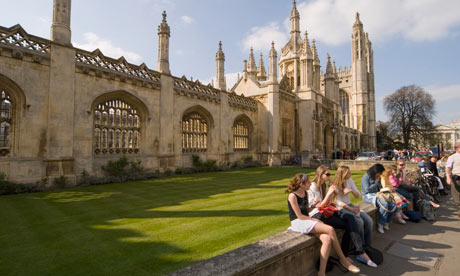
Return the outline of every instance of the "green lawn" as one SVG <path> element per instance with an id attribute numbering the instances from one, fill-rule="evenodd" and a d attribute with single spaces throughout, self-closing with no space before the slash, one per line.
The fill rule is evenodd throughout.
<path id="1" fill-rule="evenodd" d="M 297 172 L 307 172 L 312 175 L 314 171 L 296 168 L 277 168 L 262 167 L 235 171 L 207 173 L 72 189 L 62 191 L 6 196 L 0 197 L 0 275 L 163 275 L 194 263 L 240 247 L 283 231 L 289 226 L 285 189 L 290 178 Z M 362 171 L 352 175 L 359 188 Z"/>

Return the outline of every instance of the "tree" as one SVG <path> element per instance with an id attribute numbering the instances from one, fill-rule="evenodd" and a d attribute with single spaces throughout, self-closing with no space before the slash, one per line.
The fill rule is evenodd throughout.
<path id="1" fill-rule="evenodd" d="M 386 151 L 386 150 L 394 148 L 394 142 L 391 136 L 390 135 L 389 127 L 389 123 L 378 121 L 376 124 L 376 130 L 377 148 L 378 152 Z"/>
<path id="2" fill-rule="evenodd" d="M 384 97 L 384 108 L 390 120 L 389 125 L 391 131 L 402 138 L 403 146 L 405 148 L 409 148 L 412 143 L 416 138 L 425 136 L 432 131 L 432 124 L 431 120 L 435 112 L 435 101 L 432 96 L 421 87 L 414 85 L 402 87 L 393 93 Z"/>

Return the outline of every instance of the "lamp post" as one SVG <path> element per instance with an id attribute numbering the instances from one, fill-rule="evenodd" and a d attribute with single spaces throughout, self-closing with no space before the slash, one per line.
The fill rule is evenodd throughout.
<path id="1" fill-rule="evenodd" d="M 331 127 L 331 129 L 333 136 L 333 142 L 332 149 L 333 155 L 332 153 L 333 159 L 336 159 L 335 143 L 335 134 L 337 130 L 337 127 L 334 123 Z"/>

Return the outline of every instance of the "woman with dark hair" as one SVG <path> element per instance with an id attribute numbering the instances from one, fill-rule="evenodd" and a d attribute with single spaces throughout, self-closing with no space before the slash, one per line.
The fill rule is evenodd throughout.
<path id="1" fill-rule="evenodd" d="M 309 175 L 299 173 L 291 180 L 285 192 L 289 193 L 288 202 L 289 215 L 291 222 L 290 230 L 306 234 L 313 234 L 322 241 L 322 245 L 320 251 L 320 265 L 318 275 L 322 276 L 325 275 L 327 262 L 332 246 L 339 257 L 340 263 L 350 271 L 354 273 L 359 273 L 360 269 L 352 264 L 345 256 L 342 251 L 339 244 L 338 239 L 334 230 L 331 226 L 325 224 L 319 220 L 309 216 L 308 199 L 308 195 L 307 191 L 310 187 Z"/>
<path id="2" fill-rule="evenodd" d="M 377 231 L 384 234 L 384 229 L 389 230 L 389 224 L 392 220 L 394 213 L 395 206 L 394 202 L 378 200 L 376 196 L 382 187 L 380 180 L 382 174 L 385 170 L 384 166 L 380 164 L 375 164 L 368 169 L 368 171 L 362 176 L 362 192 L 363 200 L 368 203 L 374 204 L 378 208 L 379 214 L 378 218 Z"/>

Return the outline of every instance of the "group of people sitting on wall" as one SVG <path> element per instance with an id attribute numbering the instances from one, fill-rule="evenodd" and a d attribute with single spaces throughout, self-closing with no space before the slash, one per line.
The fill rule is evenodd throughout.
<path id="1" fill-rule="evenodd" d="M 352 173 L 348 166 L 340 166 L 337 170 L 333 180 L 328 166 L 320 165 L 311 181 L 308 174 L 298 173 L 287 186 L 289 215 L 291 222 L 290 230 L 306 234 L 311 233 L 320 239 L 322 243 L 320 251 L 320 263 L 317 275 L 325 275 L 327 262 L 332 246 L 337 254 L 341 265 L 353 273 L 359 273 L 360 270 L 347 255 L 351 252 L 357 256 L 356 260 L 372 267 L 377 267 L 376 263 L 370 258 L 366 252 L 372 246 L 372 237 L 373 221 L 369 215 L 351 202 L 349 195 L 359 199 L 362 195 L 363 201 L 374 205 L 378 210 L 377 231 L 383 234 L 389 228 L 394 216 L 397 222 L 405 224 L 409 214 L 413 214 L 418 208 L 416 203 L 420 198 L 424 198 L 435 208 L 439 208 L 438 204 L 430 200 L 419 187 L 406 178 L 405 161 L 400 159 L 393 165 L 384 166 L 380 164 L 376 164 L 370 167 L 361 179 L 361 194 L 351 177 Z M 335 232 L 335 228 L 345 230 L 340 244 Z"/>

